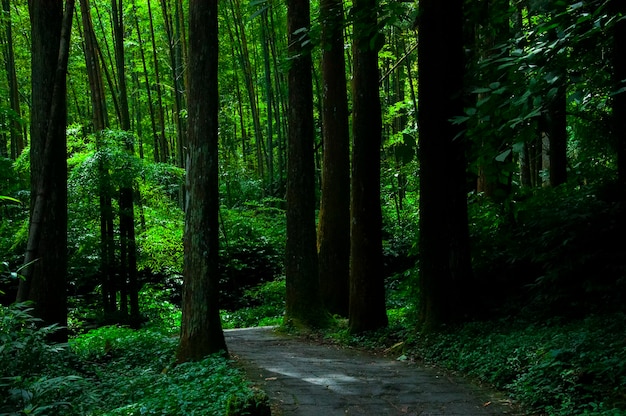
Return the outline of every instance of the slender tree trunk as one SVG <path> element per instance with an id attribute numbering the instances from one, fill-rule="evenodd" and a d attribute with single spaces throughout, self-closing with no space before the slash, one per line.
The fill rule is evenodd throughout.
<path id="1" fill-rule="evenodd" d="M 189 148 L 186 166 L 187 173 L 186 216 L 184 238 L 184 259 L 183 312 L 179 347 L 176 361 L 183 362 L 200 359 L 209 354 L 227 350 L 220 320 L 218 302 L 219 223 L 218 218 L 219 200 L 218 189 L 218 109 L 219 105 L 218 86 L 218 33 L 217 0 L 190 0 L 189 5 L 189 70 L 188 74 L 189 90 Z"/>
<path id="2" fill-rule="evenodd" d="M 181 46 L 180 29 L 178 25 L 177 6 L 176 6 L 173 17 L 169 0 L 161 0 L 161 5 L 165 30 L 167 37 L 174 95 L 173 121 L 177 132 L 174 149 L 176 154 L 175 161 L 178 167 L 184 167 L 184 160 L 183 153 L 185 130 L 183 124 L 182 113 L 184 109 L 184 99 L 183 95 L 184 91 L 184 81 Z M 175 1 L 175 5 L 179 4 Z"/>
<path id="3" fill-rule="evenodd" d="M 379 91 L 378 51 L 383 41 L 381 34 L 372 28 L 377 28 L 377 0 L 354 0 L 353 11 L 355 17 L 353 41 L 353 76 L 352 91 L 353 113 L 352 177 L 351 182 L 351 244 L 349 326 L 350 332 L 355 333 L 382 328 L 387 325 L 384 279 L 382 264 L 382 219 L 380 195 L 380 167 L 382 130 L 381 109 Z"/>
<path id="4" fill-rule="evenodd" d="M 5 65 L 8 87 L 10 107 L 14 114 L 13 114 L 8 122 L 10 133 L 10 153 L 11 159 L 15 160 L 22 152 L 25 146 L 21 123 L 21 109 L 14 53 L 13 46 L 13 37 L 11 19 L 11 10 L 9 0 L 2 0 L 5 24 Z"/>
<path id="5" fill-rule="evenodd" d="M 626 20 L 623 19 L 626 15 L 626 3 L 622 0 L 612 0 L 611 4 L 614 14 L 623 18 L 615 24 L 613 32 L 613 73 L 614 91 L 621 91 L 613 97 L 612 109 L 613 107 L 613 122 L 614 130 L 617 146 L 617 165 L 619 189 L 622 189 L 622 198 L 626 199 L 626 91 L 623 90 L 626 86 L 624 82 L 626 79 L 626 61 L 624 58 L 626 55 Z"/>
<path id="6" fill-rule="evenodd" d="M 323 302 L 330 313 L 348 316 L 349 294 L 350 228 L 350 183 L 349 126 L 344 51 L 343 26 L 343 0 L 321 0 L 320 5 L 320 19 L 322 23 L 322 74 L 323 80 L 322 113 L 323 161 L 321 204 L 319 213 L 318 238 L 320 286 Z"/>
<path id="7" fill-rule="evenodd" d="M 111 187 L 108 162 L 102 152 L 98 162 L 100 225 L 100 257 L 101 264 L 100 269 L 102 289 L 102 296 L 104 312 L 108 314 L 115 312 L 117 301 L 117 285 L 115 275 L 115 264 L 113 218 L 113 212 L 111 196 L 112 192 Z M 93 125 L 96 136 L 96 152 L 102 151 L 102 131 L 109 126 L 103 81 L 97 46 L 91 16 L 90 8 L 88 0 L 80 0 L 80 5 L 84 37 L 84 52 L 91 96 Z"/>
<path id="8" fill-rule="evenodd" d="M 565 84 L 559 88 L 554 100 L 549 107 L 548 121 L 549 135 L 549 165 L 550 163 L 549 175 L 550 185 L 554 187 L 561 185 L 567 181 L 567 130 L 566 107 L 567 103 L 566 92 Z"/>
<path id="9" fill-rule="evenodd" d="M 140 319 L 139 312 L 137 274 L 137 258 L 135 237 L 134 201 L 133 178 L 125 178 L 124 183 L 120 187 L 119 195 L 120 235 L 120 250 L 123 254 L 121 256 L 123 260 L 121 267 L 123 271 L 120 281 L 128 298 L 131 321 L 137 327 Z M 119 91 L 120 113 L 120 128 L 125 131 L 130 131 L 130 115 L 125 70 L 124 37 L 124 28 L 122 12 L 123 6 L 122 0 L 112 0 L 112 8 L 114 43 L 115 58 Z M 134 155 L 134 146 L 131 138 L 126 138 L 125 148 L 130 155 Z M 122 312 L 126 314 L 128 309 L 122 304 Z M 122 303 L 126 303 L 126 297 L 122 295 Z"/>
<path id="10" fill-rule="evenodd" d="M 253 70 L 249 55 L 247 38 L 244 30 L 243 21 L 239 0 L 230 0 L 232 13 L 235 24 L 234 27 L 235 31 L 235 35 L 238 40 L 239 50 L 239 59 L 244 76 L 244 80 L 249 101 L 252 119 L 257 159 L 257 171 L 260 179 L 265 180 L 265 171 L 263 151 L 262 149 L 263 143 L 263 137 L 261 124 L 257 101 Z"/>
<path id="11" fill-rule="evenodd" d="M 267 159 L 266 163 L 268 170 L 267 174 L 268 178 L 268 182 L 272 187 L 274 183 L 274 164 L 273 151 L 274 147 L 273 138 L 274 134 L 273 127 L 273 111 L 274 97 L 272 85 L 272 78 L 269 39 L 270 38 L 268 24 L 268 10 L 266 6 L 261 14 L 262 49 L 263 54 L 264 72 L 264 82 L 267 117 Z"/>
<path id="12" fill-rule="evenodd" d="M 17 297 L 18 302 L 29 300 L 34 302 L 34 314 L 46 324 L 57 324 L 62 327 L 53 337 L 58 341 L 67 341 L 67 301 L 66 284 L 67 262 L 67 172 L 66 149 L 66 76 L 74 2 L 68 0 L 63 14 L 63 1 L 51 2 L 42 0 L 31 3 L 32 53 L 32 90 L 33 96 L 31 116 L 31 218 L 23 273 L 25 279 L 20 282 Z"/>
<path id="13" fill-rule="evenodd" d="M 285 267 L 286 275 L 286 320 L 300 325 L 317 327 L 325 324 L 326 315 L 322 307 L 320 294 L 316 246 L 315 217 L 314 151 L 313 147 L 314 139 L 312 80 L 311 68 L 312 64 L 310 49 L 303 46 L 302 36 L 306 36 L 310 26 L 310 15 L 309 2 L 305 0 L 288 0 L 288 18 L 289 54 L 291 61 L 288 73 L 289 101 L 288 164 L 287 195 L 287 238 Z"/>
<path id="14" fill-rule="evenodd" d="M 159 62 L 157 54 L 157 49 L 151 5 L 151 0 L 147 0 L 147 5 L 149 18 L 154 69 L 155 71 L 155 84 L 157 99 L 157 110 L 160 135 L 159 133 L 158 144 L 155 144 L 155 162 L 166 162 L 168 159 L 170 154 L 165 132 L 165 112 L 162 99 L 161 79 L 160 78 Z"/>
<path id="15" fill-rule="evenodd" d="M 465 142 L 460 126 L 453 125 L 450 121 L 453 117 L 463 113 L 464 58 L 463 25 L 464 20 L 462 0 L 443 2 L 436 0 L 421 0 L 418 55 L 419 73 L 418 101 L 419 105 L 420 205 L 420 225 L 419 248 L 420 257 L 419 302 L 419 318 L 421 326 L 426 330 L 461 319 L 467 312 L 471 273 L 467 213 Z"/>

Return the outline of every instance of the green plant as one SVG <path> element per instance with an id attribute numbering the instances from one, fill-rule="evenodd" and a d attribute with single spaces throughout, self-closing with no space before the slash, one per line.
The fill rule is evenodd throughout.
<path id="1" fill-rule="evenodd" d="M 282 277 L 275 280 L 261 284 L 245 291 L 241 303 L 247 306 L 231 311 L 222 311 L 221 315 L 224 328 L 236 328 L 275 325 L 281 325 L 285 309 L 285 279 Z"/>

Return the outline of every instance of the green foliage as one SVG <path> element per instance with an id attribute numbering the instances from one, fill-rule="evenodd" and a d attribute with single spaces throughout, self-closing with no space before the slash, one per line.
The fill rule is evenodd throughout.
<path id="1" fill-rule="evenodd" d="M 543 324 L 513 323 L 508 320 L 472 323 L 441 333 L 414 337 L 411 342 L 411 352 L 424 360 L 476 377 L 510 393 L 525 407 L 531 411 L 554 415 L 589 414 L 607 415 L 622 414 L 626 411 L 626 398 L 623 394 L 626 388 L 626 346 L 623 339 L 625 316 L 619 315 L 593 316 L 567 324 L 558 321 Z"/>
<path id="2" fill-rule="evenodd" d="M 22 303 L 6 307 L 0 307 L 0 365 L 2 377 L 23 376 L 33 374 L 43 369 L 48 361 L 53 361 L 52 357 L 60 353 L 66 347 L 61 344 L 48 345 L 46 341 L 47 337 L 57 330 L 57 326 L 40 327 L 41 320 L 31 316 L 32 309 L 26 304 Z"/>
<path id="3" fill-rule="evenodd" d="M 272 281 L 281 274 L 284 260 L 285 230 L 285 219 L 284 210 L 271 206 L 276 203 L 276 199 L 266 199 L 259 203 L 249 202 L 245 208 L 226 210 L 221 211 L 222 228 L 223 236 L 220 252 L 221 270 L 221 304 L 226 309 L 232 310 L 246 305 L 240 301 L 244 290 L 262 282 Z"/>
<path id="4" fill-rule="evenodd" d="M 0 405 L 0 412 L 10 412 L 19 410 L 21 414 L 63 414 L 69 405 L 67 399 L 78 394 L 81 377 L 65 374 L 59 374 L 59 363 L 67 357 L 66 344 L 49 344 L 46 339 L 58 329 L 56 325 L 42 327 L 40 319 L 33 318 L 30 314 L 31 310 L 26 304 L 15 304 L 8 307 L 0 306 L 0 396 L 4 398 Z"/>
<path id="5" fill-rule="evenodd" d="M 181 311 L 179 307 L 172 303 L 172 299 L 175 295 L 176 290 L 172 287 L 162 287 L 162 285 L 147 284 L 142 287 L 139 293 L 139 308 L 143 317 L 147 320 L 146 326 L 159 328 L 159 330 L 172 334 L 177 334 L 180 328 L 181 318 Z"/>
<path id="6" fill-rule="evenodd" d="M 526 195 L 520 195 L 511 201 L 509 206 L 497 207 L 481 199 L 471 206 L 471 229 L 473 244 L 475 273 L 478 279 L 477 296 L 482 297 L 486 307 L 501 307 L 500 312 L 521 311 L 542 316 L 565 315 L 582 317 L 585 313 L 614 309 L 620 310 L 623 305 L 624 272 L 626 265 L 623 260 L 624 245 L 621 238 L 624 225 L 621 205 L 616 202 L 619 190 L 610 185 L 597 186 L 548 188 Z"/>
<path id="7" fill-rule="evenodd" d="M 154 325 L 138 331 L 116 326 L 98 328 L 70 340 L 69 345 L 48 343 L 46 339 L 57 327 L 38 327 L 39 320 L 31 317 L 28 308 L 23 305 L 0 308 L 0 413 L 9 415 L 26 414 L 51 415 L 130 415 L 161 414 L 216 415 L 221 414 L 244 415 L 253 403 L 263 404 L 263 394 L 250 388 L 239 370 L 235 369 L 229 361 L 218 355 L 208 357 L 202 361 L 172 366 L 178 339 L 170 333 L 170 329 Z M 143 295 L 155 295 L 154 291 Z"/>
<path id="8" fill-rule="evenodd" d="M 240 328 L 260 326 L 280 325 L 282 323 L 285 310 L 285 279 L 282 277 L 275 280 L 263 283 L 244 292 L 241 304 L 247 305 L 233 311 L 222 311 L 221 315 L 222 321 L 223 328 Z"/>

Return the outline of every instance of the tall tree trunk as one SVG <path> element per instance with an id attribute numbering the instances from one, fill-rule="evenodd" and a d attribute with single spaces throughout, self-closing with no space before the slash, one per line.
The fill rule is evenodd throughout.
<path id="1" fill-rule="evenodd" d="M 624 58 L 626 55 L 626 19 L 626 3 L 622 0 L 612 0 L 611 5 L 613 13 L 622 18 L 615 25 L 613 32 L 613 57 L 612 55 L 614 91 L 620 91 L 613 96 L 612 108 L 613 110 L 613 128 L 617 145 L 617 164 L 619 189 L 623 192 L 620 196 L 626 200 L 626 91 L 623 90 L 626 88 L 626 61 Z"/>
<path id="2" fill-rule="evenodd" d="M 420 228 L 419 245 L 420 265 L 419 294 L 419 318 L 421 326 L 426 330 L 458 320 L 464 316 L 469 300 L 467 291 L 470 287 L 471 270 L 468 235 L 465 145 L 461 127 L 449 122 L 454 117 L 463 113 L 464 48 L 463 41 L 463 0 L 455 0 L 444 2 L 437 0 L 420 0 L 419 46 L 418 51 L 419 79 L 418 99 L 419 107 L 420 205 Z"/>
<path id="3" fill-rule="evenodd" d="M 105 157 L 100 157 L 98 161 L 99 193 L 100 237 L 100 268 L 102 291 L 102 297 L 104 312 L 111 315 L 117 308 L 117 284 L 115 276 L 114 232 L 113 223 L 112 193 L 108 162 Z M 96 137 L 96 152 L 102 152 L 102 131 L 109 126 L 105 95 L 97 44 L 91 18 L 90 6 L 88 0 L 80 0 L 80 5 L 84 38 L 84 53 L 91 97 L 93 126 Z"/>
<path id="4" fill-rule="evenodd" d="M 355 333 L 382 328 L 387 325 L 382 254 L 382 219 L 380 193 L 380 167 L 382 131 L 381 109 L 379 91 L 378 51 L 384 41 L 377 29 L 377 0 L 354 0 L 353 11 L 355 17 L 353 41 L 353 76 L 352 91 L 353 113 L 353 128 L 351 199 L 351 244 L 349 326 L 350 332 Z"/>
<path id="5" fill-rule="evenodd" d="M 33 97 L 31 115 L 31 216 L 25 261 L 24 278 L 20 283 L 17 296 L 17 302 L 34 301 L 34 314 L 48 324 L 57 324 L 62 327 L 54 336 L 55 340 L 67 341 L 67 301 L 66 284 L 67 262 L 67 209 L 66 110 L 66 76 L 74 1 L 68 0 L 64 14 L 62 1 L 41 1 L 31 2 L 32 58 L 32 91 Z"/>
<path id="6" fill-rule="evenodd" d="M 120 242 L 121 259 L 123 260 L 121 267 L 122 273 L 120 281 L 127 290 L 131 321 L 133 325 L 138 326 L 140 321 L 139 311 L 137 273 L 137 258 L 135 236 L 134 203 L 133 178 L 126 177 L 119 190 Z M 115 58 L 119 91 L 120 115 L 120 128 L 125 131 L 130 131 L 130 115 L 125 70 L 124 37 L 124 28 L 122 12 L 123 6 L 122 0 L 112 0 L 112 12 Z M 132 136 L 125 138 L 124 146 L 130 155 L 134 155 L 134 148 Z M 122 311 L 125 315 L 128 310 L 122 306 Z M 122 296 L 122 302 L 126 301 L 126 297 Z"/>
<path id="7" fill-rule="evenodd" d="M 186 165 L 187 176 L 186 215 L 184 238 L 184 258 L 183 313 L 177 361 L 182 362 L 201 359 L 209 354 L 227 350 L 221 325 L 218 304 L 219 263 L 218 219 L 219 199 L 218 190 L 218 109 L 219 105 L 218 86 L 218 33 L 217 0 L 190 0 L 189 5 L 189 67 L 188 71 L 189 93 L 189 147 Z"/>
<path id="8" fill-rule="evenodd" d="M 153 59 L 153 63 L 155 72 L 155 84 L 157 99 L 157 110 L 159 126 L 159 132 L 158 143 L 155 143 L 155 150 L 154 154 L 156 162 L 167 162 L 170 154 L 165 132 L 165 117 L 162 96 L 161 82 L 158 57 L 157 52 L 156 40 L 150 0 L 148 0 L 146 4 L 147 4 L 150 28 Z"/>
<path id="9" fill-rule="evenodd" d="M 349 127 L 344 50 L 343 27 L 343 0 L 321 0 L 320 5 L 320 19 L 322 23 L 322 61 L 321 65 L 323 81 L 322 110 L 323 163 L 321 200 L 318 229 L 318 240 L 320 287 L 323 302 L 330 313 L 348 316 L 349 292 L 350 226 L 350 186 Z"/>
<path id="10" fill-rule="evenodd" d="M 178 17 L 178 2 L 174 1 L 175 5 L 174 14 L 172 14 L 170 3 L 168 0 L 161 0 L 161 5 L 165 30 L 167 36 L 174 97 L 173 120 L 177 133 L 174 147 L 176 155 L 175 160 L 176 165 L 184 168 L 184 159 L 183 152 L 185 131 L 182 113 L 184 109 L 184 81 L 182 57 L 182 40 L 180 37 L 180 27 Z"/>
<path id="11" fill-rule="evenodd" d="M 566 108 L 567 102 L 565 81 L 563 81 L 563 86 L 559 87 L 556 95 L 553 101 L 549 106 L 548 123 L 549 135 L 549 162 L 550 166 L 549 173 L 550 186 L 555 187 L 567 182 L 567 129 Z M 565 72 L 561 76 L 566 77 Z"/>
<path id="12" fill-rule="evenodd" d="M 265 183 L 265 171 L 263 151 L 262 149 L 263 143 L 263 137 L 257 101 L 253 70 L 249 55 L 247 38 L 244 30 L 242 13 L 239 0 L 230 0 L 232 15 L 235 23 L 234 27 L 235 37 L 239 40 L 237 41 L 239 59 L 243 74 L 253 123 L 253 127 L 257 160 L 257 171 L 260 179 Z"/>
<path id="13" fill-rule="evenodd" d="M 287 195 L 287 237 L 285 266 L 286 280 L 286 314 L 285 319 L 299 325 L 316 327 L 325 324 L 326 315 L 322 307 L 320 294 L 316 245 L 315 214 L 314 151 L 313 145 L 314 139 L 313 105 L 311 65 L 313 60 L 305 41 L 310 25 L 310 15 L 309 2 L 305 0 L 288 0 L 288 18 L 289 54 L 291 61 L 288 73 L 289 103 L 288 164 Z"/>
<path id="14" fill-rule="evenodd" d="M 2 4 L 5 24 L 5 50 L 4 48 L 6 74 L 8 83 L 8 87 L 10 107 L 13 113 L 8 122 L 10 133 L 10 153 L 11 159 L 15 160 L 22 152 L 25 146 L 21 123 L 21 111 L 18 84 L 13 46 L 13 38 L 10 8 L 9 0 L 2 0 Z"/>
<path id="15" fill-rule="evenodd" d="M 142 64 L 143 76 L 145 84 L 145 89 L 147 100 L 151 129 L 153 138 L 154 160 L 158 162 L 159 146 L 158 130 L 157 130 L 155 110 L 152 98 L 152 93 L 148 74 L 147 65 L 141 34 L 141 32 L 136 6 L 133 0 L 133 4 L 135 28 L 137 34 L 138 46 Z M 143 160 L 143 152 L 141 152 L 141 157 Z"/>
<path id="16" fill-rule="evenodd" d="M 266 158 L 268 182 L 271 188 L 274 184 L 274 146 L 273 139 L 274 133 L 273 129 L 274 125 L 273 107 L 274 103 L 274 94 L 272 86 L 272 77 L 270 51 L 269 45 L 270 41 L 268 18 L 268 8 L 263 5 L 264 9 L 261 13 L 261 20 L 260 22 L 262 38 L 262 46 L 264 69 L 264 83 L 267 117 L 267 145 Z"/>

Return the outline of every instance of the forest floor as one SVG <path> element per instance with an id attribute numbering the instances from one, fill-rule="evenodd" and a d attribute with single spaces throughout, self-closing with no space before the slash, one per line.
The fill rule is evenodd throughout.
<path id="1" fill-rule="evenodd" d="M 253 383 L 269 395 L 273 416 L 301 416 L 370 415 L 374 416 L 401 415 L 522 415 L 508 399 L 501 394 L 435 368 L 424 366 L 408 360 L 401 361 L 387 354 L 353 349 L 301 337 L 278 333 L 271 327 L 259 327 L 224 331 L 231 356 L 236 359 Z"/>

